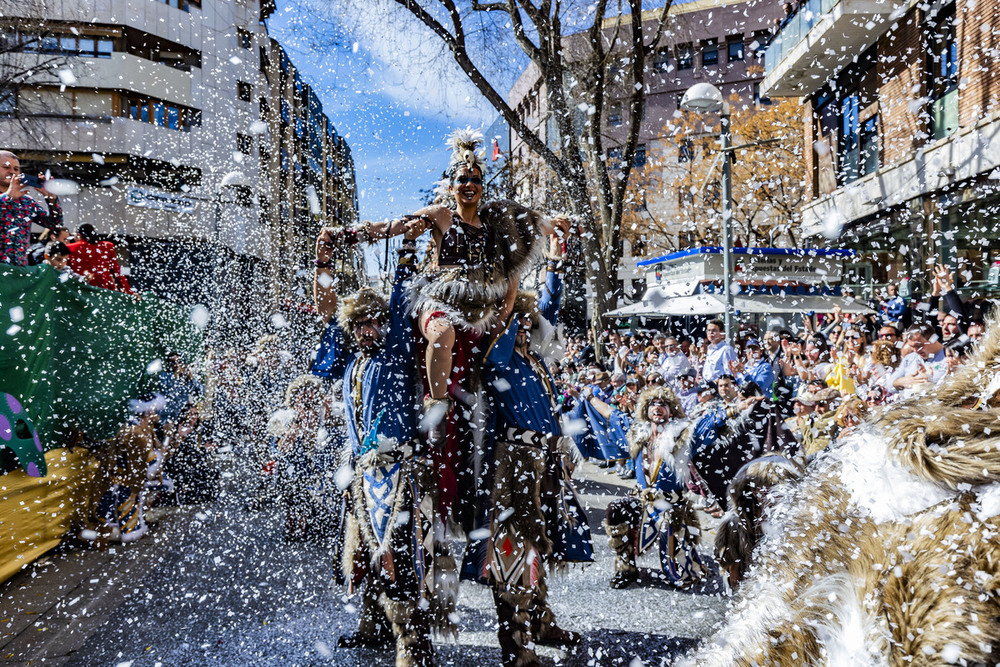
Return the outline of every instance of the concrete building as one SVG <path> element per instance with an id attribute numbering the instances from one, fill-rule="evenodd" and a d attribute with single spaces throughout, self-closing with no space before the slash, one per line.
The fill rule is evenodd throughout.
<path id="1" fill-rule="evenodd" d="M 979 289 L 1000 255 L 1000 179 L 1000 92 L 996 34 L 1000 34 L 1000 18 L 995 3 L 941 2 L 926 4 L 861 0 L 809 0 L 798 5 L 783 22 L 766 49 L 763 94 L 802 99 L 809 200 L 802 209 L 803 222 L 814 243 L 844 245 L 861 253 L 848 280 L 856 283 L 897 281 L 902 278 L 925 280 L 934 261 L 953 267 L 961 285 Z"/>
<path id="2" fill-rule="evenodd" d="M 680 164 L 693 158 L 691 146 L 671 135 L 664 127 L 678 115 L 681 97 L 692 84 L 707 81 L 719 87 L 727 99 L 736 94 L 748 103 L 758 100 L 762 68 L 759 56 L 782 9 L 778 2 L 747 2 L 743 0 L 691 0 L 672 3 L 667 24 L 646 68 L 646 94 L 635 165 L 641 167 L 654 160 L 666 180 Z M 679 202 L 662 192 L 646 191 L 642 215 L 652 216 L 673 238 L 648 238 L 634 247 L 626 240 L 618 277 L 628 298 L 639 299 L 644 289 L 644 276 L 636 270 L 636 259 L 675 250 L 678 243 L 685 244 L 685 221 L 681 216 Z M 535 129 L 555 152 L 562 150 L 555 121 L 547 106 L 547 91 L 536 66 L 532 63 L 521 75 L 508 94 L 508 102 L 531 129 Z M 558 191 L 555 174 L 544 168 L 521 139 L 512 137 L 513 176 L 516 198 L 532 205 L 555 208 L 566 205 L 551 194 Z M 609 98 L 604 101 L 605 116 L 600 119 L 609 161 L 620 158 L 628 127 L 628 97 L 631 85 L 622 59 L 609 61 Z M 643 30 L 651 35 L 658 22 L 660 10 L 650 10 L 643 13 Z M 583 34 L 566 38 L 571 49 L 573 40 L 587 39 Z M 586 116 L 578 110 L 577 126 L 581 128 Z"/>
<path id="3" fill-rule="evenodd" d="M 255 312 L 270 314 L 282 301 L 309 302 L 306 273 L 320 221 L 354 222 L 357 213 L 351 152 L 279 45 L 268 36 L 265 20 L 276 9 L 272 0 L 76 0 L 25 2 L 23 17 L 4 17 L 4 39 L 15 47 L 5 58 L 47 55 L 65 58 L 58 72 L 41 73 L 17 89 L 16 96 L 0 108 L 0 145 L 20 154 L 24 172 L 46 171 L 78 182 L 80 193 L 62 198 L 68 227 L 87 222 L 116 240 L 134 285 L 182 303 L 225 303 L 232 321 L 244 321 Z"/>

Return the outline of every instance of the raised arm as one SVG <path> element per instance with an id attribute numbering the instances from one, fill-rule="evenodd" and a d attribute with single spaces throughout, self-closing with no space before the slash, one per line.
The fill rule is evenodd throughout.
<path id="1" fill-rule="evenodd" d="M 325 324 L 336 314 L 337 300 L 332 272 L 332 262 L 333 246 L 330 228 L 323 228 L 316 241 L 316 268 L 314 278 L 314 302 L 321 319 Z"/>

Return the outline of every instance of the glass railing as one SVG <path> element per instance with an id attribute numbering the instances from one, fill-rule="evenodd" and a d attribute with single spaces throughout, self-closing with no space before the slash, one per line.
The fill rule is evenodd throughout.
<path id="1" fill-rule="evenodd" d="M 822 16 L 830 12 L 840 0 L 808 0 L 798 4 L 795 10 L 785 18 L 779 26 L 777 32 L 768 43 L 764 50 L 765 68 L 765 76 L 771 73 L 778 65 L 805 37 Z"/>

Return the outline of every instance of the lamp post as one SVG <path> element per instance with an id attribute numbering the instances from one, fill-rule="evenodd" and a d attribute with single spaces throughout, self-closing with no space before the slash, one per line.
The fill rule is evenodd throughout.
<path id="1" fill-rule="evenodd" d="M 682 109 L 700 114 L 719 113 L 721 121 L 720 139 L 722 156 L 722 223 L 723 245 L 723 273 L 725 306 L 724 317 L 726 340 L 731 343 L 734 339 L 733 325 L 734 305 L 732 285 L 733 279 L 732 240 L 731 236 L 732 196 L 730 107 L 717 87 L 708 83 L 697 83 L 687 90 L 683 96 L 680 105 Z"/>

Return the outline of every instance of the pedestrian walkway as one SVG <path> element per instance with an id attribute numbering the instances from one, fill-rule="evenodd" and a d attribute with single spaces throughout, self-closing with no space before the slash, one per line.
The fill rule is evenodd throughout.
<path id="1" fill-rule="evenodd" d="M 342 588 L 334 585 L 331 551 L 323 545 L 284 542 L 277 508 L 248 513 L 233 496 L 224 496 L 212 507 L 184 509 L 160 521 L 143 540 L 131 545 L 116 545 L 102 551 L 63 548 L 25 570 L 0 588 L 2 664 L 7 665 L 58 665 L 67 667 L 213 665 L 327 665 L 392 666 L 392 652 L 336 649 L 336 637 L 356 628 L 358 599 L 347 599 Z M 600 524 L 607 504 L 631 485 L 588 463 L 574 474 L 594 532 L 596 563 L 573 567 L 550 578 L 550 600 L 562 626 L 581 632 L 585 642 L 571 652 L 542 648 L 540 654 L 552 663 L 566 666 L 603 665 L 662 664 L 703 637 L 720 621 L 727 599 L 700 591 L 679 591 L 650 575 L 642 586 L 619 591 L 608 588 L 614 562 Z M 492 595 L 487 588 L 463 582 L 458 605 L 460 633 L 456 643 L 437 642 L 438 665 L 481 667 L 499 663 Z M 658 573 L 655 555 L 646 554 L 638 564 Z M 711 533 L 707 534 L 704 551 L 710 551 Z"/>

